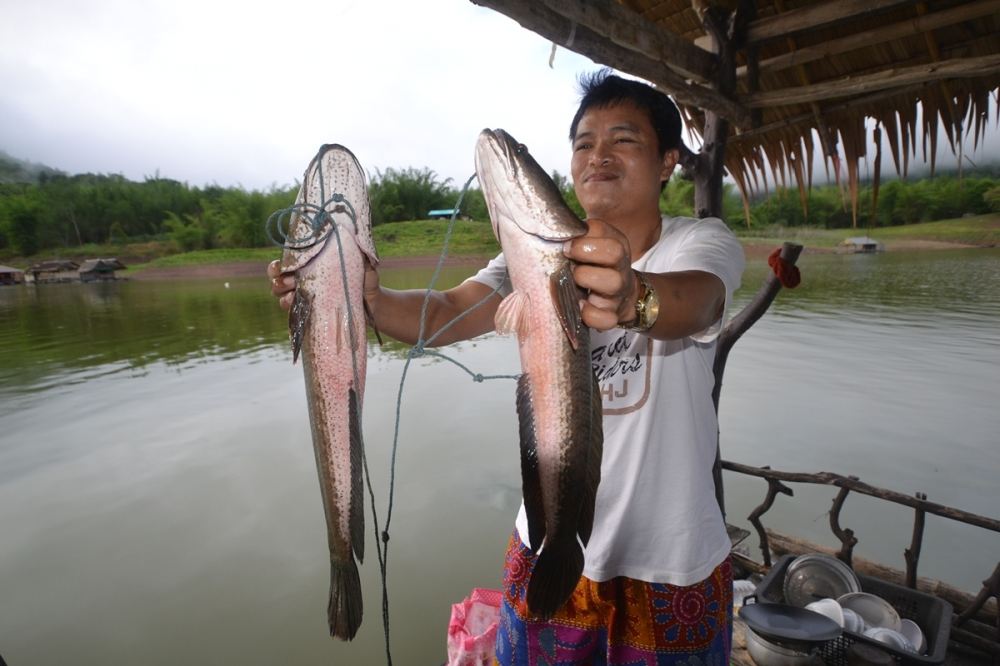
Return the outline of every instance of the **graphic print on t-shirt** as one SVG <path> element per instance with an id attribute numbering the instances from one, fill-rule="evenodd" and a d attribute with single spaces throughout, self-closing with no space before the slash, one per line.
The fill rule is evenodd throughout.
<path id="1" fill-rule="evenodd" d="M 639 410 L 649 397 L 650 390 L 652 339 L 630 332 L 622 332 L 619 336 L 607 345 L 598 345 L 591 350 L 592 367 L 601 392 L 604 415 L 619 415 Z"/>

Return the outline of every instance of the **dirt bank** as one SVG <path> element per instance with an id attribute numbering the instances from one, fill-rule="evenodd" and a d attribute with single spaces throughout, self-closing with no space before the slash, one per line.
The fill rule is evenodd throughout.
<path id="1" fill-rule="evenodd" d="M 182 279 L 261 277 L 262 280 L 266 279 L 266 262 L 236 262 L 232 263 L 196 265 L 178 267 L 159 267 L 146 269 L 126 274 L 130 278 L 136 280 L 159 280 Z M 389 268 L 434 268 L 439 258 L 435 256 L 420 256 L 418 257 L 388 257 L 382 259 L 381 266 Z M 445 261 L 445 266 L 484 266 L 491 257 L 470 256 L 448 257 Z"/>

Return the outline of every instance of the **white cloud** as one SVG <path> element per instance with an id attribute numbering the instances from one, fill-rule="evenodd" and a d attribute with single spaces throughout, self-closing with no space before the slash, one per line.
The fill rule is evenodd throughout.
<path id="1" fill-rule="evenodd" d="M 590 60 L 559 48 L 553 70 L 547 66 L 551 44 L 506 17 L 463 0 L 365 2 L 361 0 L 287 0 L 282 3 L 250 3 L 231 0 L 34 0 L 6 5 L 0 31 L 0 150 L 71 172 L 121 173 L 133 179 L 156 173 L 197 185 L 213 183 L 259 188 L 294 182 L 321 143 L 338 142 L 350 147 L 370 171 L 392 167 L 427 167 L 460 185 L 473 170 L 472 151 L 479 129 L 501 126 L 527 145 L 545 169 L 569 172 L 568 125 L 577 103 L 576 76 L 597 67 Z M 984 161 L 997 152 L 996 132 L 989 144 L 969 157 Z M 943 166 L 951 158 L 944 147 L 938 152 Z"/>
<path id="2" fill-rule="evenodd" d="M 378 3 L 295 0 L 248 10 L 248 4 L 224 0 L 131 2 L 100 0 L 78 3 L 38 0 L 5 9 L 0 56 L 0 147 L 11 154 L 73 172 L 120 172 L 133 179 L 158 173 L 194 184 L 213 182 L 258 187 L 293 182 L 321 143 L 338 142 L 350 146 L 369 169 L 406 166 L 427 167 L 460 183 L 473 171 L 472 150 L 478 131 L 484 126 L 503 127 L 529 145 L 545 169 L 568 169 L 567 127 L 576 104 L 575 77 L 595 65 L 574 53 L 559 51 L 555 69 L 548 68 L 549 43 L 495 12 L 456 0 Z"/>

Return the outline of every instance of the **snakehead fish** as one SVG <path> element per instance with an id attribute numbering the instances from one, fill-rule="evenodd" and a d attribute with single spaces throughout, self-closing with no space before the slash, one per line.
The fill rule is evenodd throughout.
<path id="1" fill-rule="evenodd" d="M 362 621 L 361 585 L 355 557 L 362 562 L 364 553 L 361 414 L 366 370 L 366 321 L 363 297 L 365 258 L 377 265 L 378 259 L 371 232 L 370 209 L 364 172 L 352 152 L 339 144 L 323 145 L 308 167 L 290 219 L 281 265 L 282 273 L 296 273 L 297 286 L 288 319 L 294 361 L 302 358 L 310 423 L 328 535 L 331 569 L 328 615 L 330 635 L 347 641 L 354 637 Z"/>
<path id="2" fill-rule="evenodd" d="M 571 594 L 583 571 L 584 559 L 581 543 L 585 546 L 591 533 L 603 444 L 601 396 L 591 366 L 588 328 L 582 323 L 579 307 L 581 293 L 573 280 L 570 261 L 563 254 L 563 242 L 585 234 L 588 227 L 568 208 L 554 183 L 523 146 L 503 130 L 481 132 L 476 149 L 476 169 L 497 239 L 503 249 L 513 290 L 501 303 L 494 319 L 498 333 L 517 333 L 522 370 L 515 395 L 519 420 L 523 499 L 528 522 L 528 547 L 539 555 L 527 589 L 528 608 L 539 617 L 551 617 Z"/>

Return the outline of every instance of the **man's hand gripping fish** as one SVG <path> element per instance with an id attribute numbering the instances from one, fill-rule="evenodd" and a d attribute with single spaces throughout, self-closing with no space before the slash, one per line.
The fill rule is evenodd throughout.
<path id="1" fill-rule="evenodd" d="M 601 396 L 591 366 L 588 329 L 582 322 L 578 303 L 582 294 L 574 282 L 570 262 L 563 254 L 563 243 L 586 233 L 588 227 L 566 205 L 557 188 L 524 147 L 502 130 L 483 130 L 476 148 L 476 169 L 496 235 L 505 256 L 513 290 L 500 305 L 495 318 L 497 332 L 517 334 L 523 372 L 517 386 L 517 411 L 519 416 L 523 495 L 529 528 L 528 538 L 531 551 L 540 553 L 528 587 L 527 600 L 530 611 L 546 619 L 567 601 L 582 574 L 584 559 L 581 543 L 587 545 L 592 527 L 603 445 Z"/>
<path id="2" fill-rule="evenodd" d="M 286 239 L 281 265 L 282 273 L 296 272 L 298 284 L 288 318 L 294 359 L 302 356 L 311 429 L 327 526 L 331 566 L 331 582 L 328 615 L 330 635 L 347 641 L 354 637 L 362 621 L 361 587 L 355 558 L 362 562 L 364 553 L 361 413 L 366 373 L 366 320 L 363 297 L 365 259 L 377 265 L 378 259 L 371 233 L 370 210 L 365 176 L 355 156 L 342 145 L 323 145 L 306 170 Z"/>

